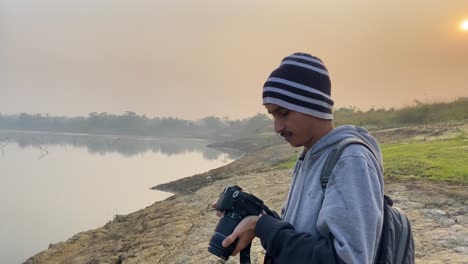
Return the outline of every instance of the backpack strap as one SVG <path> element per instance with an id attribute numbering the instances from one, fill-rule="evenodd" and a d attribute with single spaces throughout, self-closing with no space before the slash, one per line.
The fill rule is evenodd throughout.
<path id="1" fill-rule="evenodd" d="M 392 206 L 394 201 L 388 196 L 384 194 L 383 209 L 383 221 L 382 232 L 376 252 L 375 263 L 414 263 L 414 241 L 409 220 L 404 212 L 398 208 Z M 351 144 L 360 144 L 367 148 L 377 160 L 377 156 L 372 148 L 366 143 L 358 138 L 346 138 L 334 145 L 325 162 L 325 164 L 321 174 L 321 182 L 322 190 L 325 191 L 331 175 L 332 170 L 338 161 L 344 149 Z"/>
<path id="2" fill-rule="evenodd" d="M 321 174 L 321 182 L 322 190 L 325 191 L 331 175 L 332 170 L 338 161 L 344 149 L 349 145 L 354 144 L 358 144 L 362 145 L 368 149 L 372 153 L 374 157 L 378 158 L 377 157 L 372 148 L 366 143 L 360 139 L 354 137 L 350 137 L 344 139 L 340 141 L 333 147 L 328 156 Z"/>
<path id="3" fill-rule="evenodd" d="M 401 221 L 402 228 L 401 233 L 400 241 L 397 242 L 398 248 L 398 253 L 396 257 L 396 263 L 404 263 L 404 258 L 406 253 L 406 249 L 408 242 L 408 238 L 410 234 L 410 230 L 408 226 L 408 219 L 406 214 L 400 209 L 396 207 L 392 207 L 398 211 Z"/>

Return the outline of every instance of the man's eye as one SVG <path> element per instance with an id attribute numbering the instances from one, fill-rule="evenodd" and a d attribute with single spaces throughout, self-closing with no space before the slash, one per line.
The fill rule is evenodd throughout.
<path id="1" fill-rule="evenodd" d="M 289 113 L 289 111 L 280 111 L 278 112 L 279 116 L 280 116 L 284 117 L 288 115 Z"/>

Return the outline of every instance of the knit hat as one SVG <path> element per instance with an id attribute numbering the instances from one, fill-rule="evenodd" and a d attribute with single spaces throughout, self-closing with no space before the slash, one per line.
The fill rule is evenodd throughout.
<path id="1" fill-rule="evenodd" d="M 318 118 L 331 120 L 333 119 L 332 110 L 334 103 L 330 96 L 331 94 L 331 84 L 327 69 L 320 59 L 305 53 L 295 53 L 284 58 L 281 62 L 280 66 L 270 74 L 263 87 L 263 104 L 275 104 L 291 110 L 310 115 Z"/>

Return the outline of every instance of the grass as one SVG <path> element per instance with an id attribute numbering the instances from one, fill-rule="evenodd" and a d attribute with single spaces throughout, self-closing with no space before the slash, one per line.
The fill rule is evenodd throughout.
<path id="1" fill-rule="evenodd" d="M 402 143 L 386 144 L 381 145 L 384 159 L 385 175 L 402 179 L 426 178 L 431 180 L 461 183 L 468 183 L 468 137 L 462 134 L 457 137 L 451 139 L 428 141 L 416 141 L 414 140 Z M 271 169 L 282 169 L 293 168 L 296 160 L 296 156 L 292 156 L 289 160 L 276 165 Z"/>
<path id="2" fill-rule="evenodd" d="M 277 170 L 293 168 L 295 164 L 297 159 L 297 155 L 294 155 L 289 158 L 289 159 L 278 164 L 277 164 L 270 169 L 274 170 Z"/>
<path id="3" fill-rule="evenodd" d="M 403 143 L 391 144 L 383 144 L 382 149 L 384 159 L 385 175 L 392 176 L 402 179 L 415 178 L 425 178 L 438 181 L 444 181 L 464 183 L 468 183 L 468 138 L 462 134 L 455 138 L 451 139 L 430 141 L 426 142 L 422 141 L 412 141 Z"/>

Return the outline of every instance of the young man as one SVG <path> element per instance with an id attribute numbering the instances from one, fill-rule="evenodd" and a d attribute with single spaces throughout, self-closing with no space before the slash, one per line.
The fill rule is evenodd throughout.
<path id="1" fill-rule="evenodd" d="M 383 218 L 383 182 L 381 153 L 377 141 L 363 128 L 351 126 L 333 127 L 331 88 L 328 72 L 322 61 L 316 57 L 303 53 L 295 53 L 283 59 L 279 67 L 271 73 L 263 88 L 263 103 L 269 113 L 273 116 L 275 132 L 279 134 L 294 147 L 305 147 L 296 164 L 288 196 L 283 207 L 281 221 L 268 215 L 245 217 L 230 235 L 222 242 L 224 247 L 239 239 L 234 255 L 250 243 L 255 236 L 259 237 L 264 248 L 270 263 L 373 263 L 377 253 Z M 349 137 L 357 137 L 372 147 L 377 158 L 366 147 L 356 144 L 350 145 L 344 150 L 332 172 L 327 188 L 323 191 L 321 186 L 320 177 L 326 159 L 332 147 L 340 141 Z"/>

